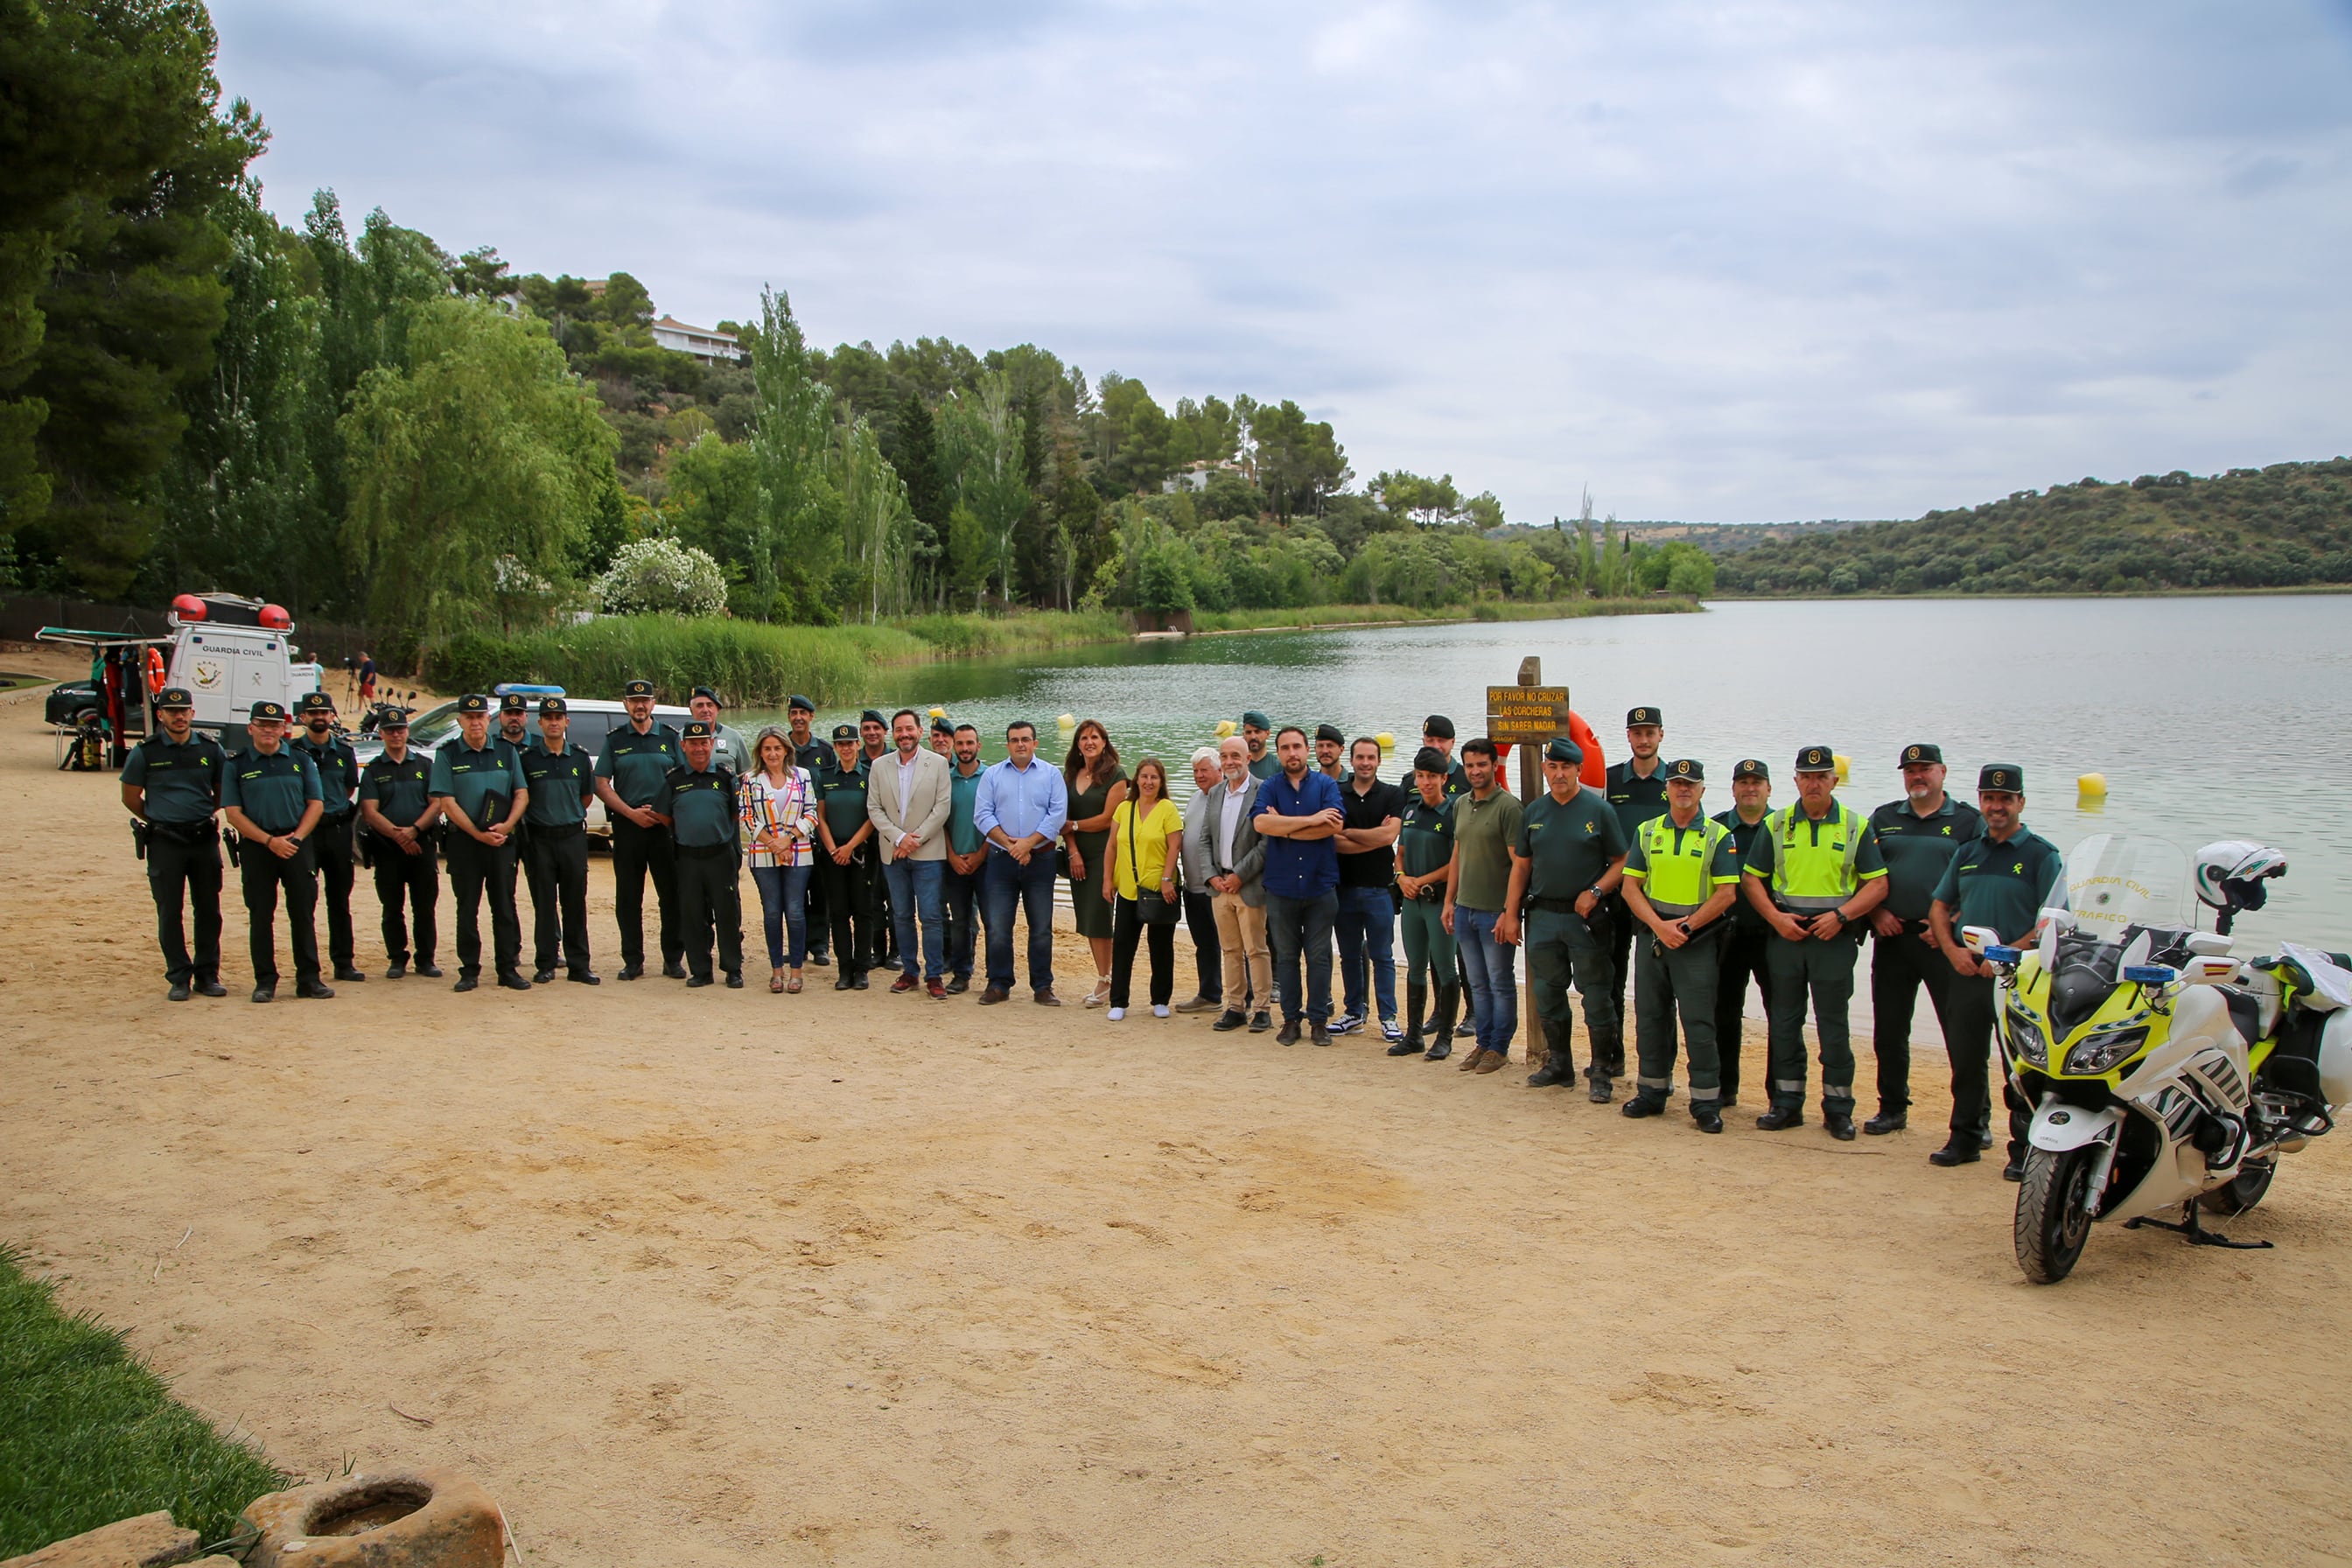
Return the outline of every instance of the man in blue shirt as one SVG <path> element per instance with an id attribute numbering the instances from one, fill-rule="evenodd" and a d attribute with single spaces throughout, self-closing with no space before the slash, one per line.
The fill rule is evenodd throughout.
<path id="1" fill-rule="evenodd" d="M 1040 1005 L 1061 1005 L 1051 986 L 1052 915 L 1056 858 L 1051 849 L 1067 817 L 1067 790 L 1060 771 L 1037 760 L 1035 726 L 1023 720 L 1006 729 L 1008 758 L 984 771 L 975 794 L 972 820 L 989 847 L 982 896 L 987 935 L 988 984 L 980 999 L 983 1005 L 1007 1001 L 1013 980 L 1013 921 L 1017 903 L 1028 926 L 1027 965 L 1034 1000 Z"/>
<path id="2" fill-rule="evenodd" d="M 1252 822 L 1265 845 L 1263 884 L 1277 987 L 1286 1017 L 1276 1043 L 1291 1046 L 1299 1040 L 1302 1012 L 1309 1025 L 1314 1046 L 1329 1045 L 1331 948 L 1339 873 L 1336 837 L 1345 826 L 1344 806 L 1337 783 L 1309 766 L 1307 735 L 1297 726 L 1287 726 L 1276 732 L 1275 749 L 1281 769 L 1261 784 Z M 1300 971 L 1302 956 L 1306 973 L 1305 996 L 1301 996 Z"/>

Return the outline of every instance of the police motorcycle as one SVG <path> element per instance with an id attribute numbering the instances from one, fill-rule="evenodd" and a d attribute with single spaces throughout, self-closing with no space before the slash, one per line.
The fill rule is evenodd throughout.
<path id="1" fill-rule="evenodd" d="M 2076 1266 L 2095 1221 L 2169 1229 L 2200 1245 L 2253 1249 L 2270 1242 L 2234 1242 L 2200 1226 L 2200 1210 L 2228 1216 L 2250 1210 L 2266 1194 L 2281 1156 L 2305 1149 L 2352 1100 L 2352 958 L 2285 942 L 2274 955 L 2238 958 L 2230 929 L 2236 913 L 2263 906 L 2267 882 L 2285 873 L 2285 856 L 2273 847 L 2232 840 L 2200 850 L 2193 873 L 2178 847 L 2155 838 L 2098 834 L 2079 844 L 2067 860 L 2068 909 L 2045 909 L 2033 946 L 2005 946 L 1986 928 L 1967 928 L 1963 939 L 1990 967 L 1999 984 L 1999 1037 L 2011 1084 L 2033 1110 L 2012 1228 L 2016 1258 L 2030 1281 L 2055 1284 Z M 2198 901 L 2217 912 L 2215 931 L 2197 930 L 2183 893 L 2193 882 Z M 2155 1217 L 2177 1206 L 2179 1221 Z"/>

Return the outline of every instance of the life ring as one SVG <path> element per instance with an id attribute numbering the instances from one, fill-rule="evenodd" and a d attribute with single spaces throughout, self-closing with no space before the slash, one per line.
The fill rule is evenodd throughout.
<path id="1" fill-rule="evenodd" d="M 160 693 L 163 688 L 167 678 L 165 661 L 159 648 L 149 647 L 146 656 L 146 679 L 151 697 Z"/>
<path id="2" fill-rule="evenodd" d="M 1599 738 L 1580 714 L 1570 709 L 1569 716 L 1569 738 L 1576 743 L 1582 753 L 1579 777 L 1582 784 L 1604 790 L 1607 784 L 1607 764 Z M 1512 742 L 1497 742 L 1497 763 L 1507 762 L 1514 747 Z"/>

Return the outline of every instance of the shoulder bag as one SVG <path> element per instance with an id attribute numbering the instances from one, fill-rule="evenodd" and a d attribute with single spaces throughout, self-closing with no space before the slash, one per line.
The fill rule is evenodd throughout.
<path id="1" fill-rule="evenodd" d="M 1131 800 L 1127 805 L 1129 812 L 1129 833 L 1131 868 L 1138 888 L 1137 902 L 1139 920 L 1145 925 L 1174 924 L 1181 915 L 1181 904 L 1169 901 L 1159 892 L 1157 886 L 1145 887 L 1140 873 L 1140 863 L 1137 849 L 1136 823 L 1139 814 Z"/>

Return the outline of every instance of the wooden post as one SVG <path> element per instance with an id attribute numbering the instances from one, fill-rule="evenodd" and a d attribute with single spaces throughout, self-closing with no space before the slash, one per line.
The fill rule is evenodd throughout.
<path id="1" fill-rule="evenodd" d="M 1492 741 L 1511 742 L 1518 751 L 1520 760 L 1518 796 L 1523 806 L 1531 805 L 1545 789 L 1542 752 L 1549 740 L 1570 733 L 1568 689 L 1542 686 L 1540 658 L 1530 656 L 1521 660 L 1516 687 L 1488 687 L 1487 734 Z M 1524 974 L 1525 995 L 1523 1016 L 1526 1060 L 1541 1066 L 1548 1055 L 1535 1011 L 1531 967 Z M 1498 776 L 1498 785 L 1508 787 L 1507 774 Z"/>

